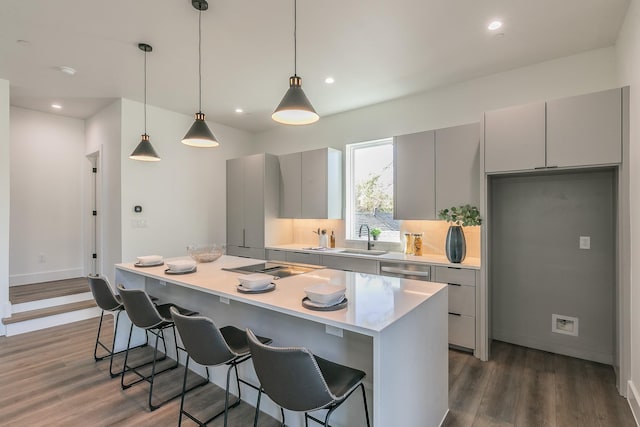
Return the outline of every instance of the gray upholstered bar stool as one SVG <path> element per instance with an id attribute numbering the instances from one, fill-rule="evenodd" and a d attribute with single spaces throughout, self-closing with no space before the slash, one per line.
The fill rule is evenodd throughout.
<path id="1" fill-rule="evenodd" d="M 201 316 L 186 316 L 179 313 L 175 308 L 170 308 L 171 313 L 187 354 L 183 384 L 183 392 L 180 407 L 179 427 L 181 426 L 183 414 L 202 427 L 224 413 L 224 426 L 227 427 L 228 410 L 240 404 L 241 400 L 240 382 L 258 390 L 256 386 L 238 377 L 237 366 L 251 358 L 245 331 L 232 326 L 228 326 L 218 329 L 211 319 Z M 205 367 L 208 378 L 210 366 L 228 365 L 225 394 L 225 406 L 223 410 L 205 421 L 201 421 L 184 409 L 184 404 L 189 363 L 190 359 Z M 229 403 L 231 369 L 235 371 L 236 382 L 238 393 L 237 399 L 233 403 Z M 258 341 L 264 344 L 268 344 L 273 340 L 263 337 L 257 337 Z"/>
<path id="2" fill-rule="evenodd" d="M 176 336 L 175 325 L 171 317 L 170 308 L 174 307 L 183 315 L 193 315 L 198 313 L 170 304 L 154 305 L 149 296 L 144 290 L 136 289 L 125 289 L 122 285 L 118 285 L 118 289 L 127 314 L 132 322 L 130 329 L 123 370 L 121 376 L 121 389 L 126 389 L 137 383 L 144 381 L 149 383 L 148 407 L 152 411 L 173 399 L 179 397 L 181 393 L 176 394 L 156 404 L 153 403 L 153 396 L 154 382 L 156 375 L 177 368 L 179 364 L 179 349 Z M 129 349 L 134 325 L 155 336 L 153 360 L 131 367 L 128 363 Z M 156 363 L 167 358 L 166 338 L 164 333 L 165 329 L 171 329 L 173 333 L 176 356 L 176 362 L 156 372 Z M 137 369 L 150 364 L 153 366 L 150 375 L 145 375 Z M 128 372 L 134 373 L 139 379 L 125 384 L 125 377 Z M 162 356 L 158 358 L 158 349 L 159 339 L 162 339 L 164 352 Z M 190 389 L 209 383 L 209 377 L 203 381 L 194 385 Z"/>
<path id="3" fill-rule="evenodd" d="M 261 393 L 266 393 L 281 409 L 283 426 L 285 422 L 283 408 L 304 413 L 306 427 L 309 419 L 328 427 L 331 414 L 360 386 L 362 392 L 366 421 L 366 425 L 370 426 L 365 390 L 362 381 L 366 374 L 362 371 L 331 362 L 314 355 L 307 348 L 297 347 L 289 347 L 281 348 L 264 345 L 258 340 L 251 330 L 247 329 L 246 332 L 255 370 L 261 385 L 258 397 L 254 422 L 254 427 L 257 426 Z M 328 409 L 324 422 L 307 413 L 321 409 Z"/>
<path id="4" fill-rule="evenodd" d="M 113 372 L 113 358 L 114 354 L 120 354 L 126 350 L 122 350 L 114 353 L 114 349 L 116 338 L 116 333 L 118 326 L 120 314 L 124 308 L 120 296 L 113 293 L 112 289 L 106 278 L 95 276 L 89 276 L 88 280 L 91 291 L 98 307 L 102 309 L 94 350 L 94 357 L 95 361 L 103 360 L 108 357 L 110 360 L 109 371 L 111 378 L 121 375 L 122 371 Z M 101 331 L 105 311 L 115 313 L 115 320 L 113 340 L 110 347 L 100 341 Z M 99 346 L 107 352 L 104 356 L 97 356 Z"/>

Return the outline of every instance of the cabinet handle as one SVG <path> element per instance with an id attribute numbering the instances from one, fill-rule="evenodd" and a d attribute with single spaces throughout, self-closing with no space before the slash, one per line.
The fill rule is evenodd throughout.
<path id="1" fill-rule="evenodd" d="M 544 166 L 537 166 L 539 167 L 534 167 L 535 170 L 545 169 L 548 167 Z"/>
<path id="2" fill-rule="evenodd" d="M 382 266 L 380 271 L 386 272 L 407 275 L 412 275 L 414 276 L 429 277 L 431 272 L 425 271 L 406 270 L 400 268 L 392 267 Z"/>
<path id="3" fill-rule="evenodd" d="M 462 316 L 461 314 L 449 312 L 448 314 L 451 315 L 460 317 Z"/>
<path id="4" fill-rule="evenodd" d="M 448 285 L 452 286 L 456 286 L 460 287 L 462 286 L 461 284 L 453 283 L 448 283 Z"/>
<path id="5" fill-rule="evenodd" d="M 449 269 L 460 270 L 463 268 L 457 267 L 446 267 Z"/>
<path id="6" fill-rule="evenodd" d="M 556 165 L 552 165 L 554 166 L 548 166 L 546 167 L 550 169 L 554 168 L 558 168 L 558 166 Z"/>
<path id="7" fill-rule="evenodd" d="M 247 246 L 246 245 L 246 231 L 243 227 L 243 247 Z"/>

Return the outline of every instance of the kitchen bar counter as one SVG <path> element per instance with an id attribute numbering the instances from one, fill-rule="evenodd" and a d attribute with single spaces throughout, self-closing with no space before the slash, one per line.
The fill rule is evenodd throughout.
<path id="1" fill-rule="evenodd" d="M 370 410 L 375 426 L 404 425 L 439 425 L 446 415 L 448 399 L 447 288 L 444 284 L 325 269 L 275 280 L 276 290 L 261 294 L 243 294 L 236 291 L 238 273 L 220 270 L 259 263 L 260 260 L 224 256 L 216 262 L 197 265 L 197 273 L 170 276 L 164 272 L 165 266 L 139 268 L 131 264 L 116 264 L 116 281 L 128 287 L 145 289 L 159 297 L 198 311 L 214 319 L 219 327 L 230 324 L 243 328 L 250 327 L 258 334 L 272 337 L 276 346 L 298 345 L 307 347 L 320 356 L 364 370 L 367 374 L 365 386 L 370 397 Z M 345 284 L 348 307 L 340 311 L 326 312 L 306 310 L 301 304 L 305 287 L 317 283 Z M 332 424 L 336 426 L 362 426 L 362 401 L 354 395 L 335 414 Z M 278 419 L 280 410 L 268 400 L 261 408 Z M 302 418 L 294 413 L 287 413 L 287 424 L 293 426 L 303 425 Z M 243 398 L 255 406 L 255 393 L 243 388 Z M 241 375 L 256 381 L 252 367 L 245 367 Z M 214 371 L 214 382 L 224 385 L 224 378 Z"/>
<path id="2" fill-rule="evenodd" d="M 461 263 L 451 263 L 445 255 L 427 254 L 420 256 L 408 255 L 401 252 L 394 252 L 390 251 L 382 255 L 369 255 L 362 251 L 362 253 L 347 253 L 341 252 L 350 248 L 339 248 L 311 249 L 308 245 L 294 244 L 285 244 L 281 245 L 276 245 L 268 246 L 267 249 L 300 252 L 314 254 L 321 254 L 377 260 L 384 261 L 398 261 L 418 263 L 423 263 L 451 267 L 459 267 L 479 270 L 481 264 L 479 258 L 468 257 Z"/>

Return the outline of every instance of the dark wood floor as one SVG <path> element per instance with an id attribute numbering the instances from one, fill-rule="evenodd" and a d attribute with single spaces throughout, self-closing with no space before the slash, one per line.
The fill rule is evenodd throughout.
<path id="1" fill-rule="evenodd" d="M 9 299 L 12 304 L 18 304 L 37 300 L 57 297 L 75 294 L 79 293 L 90 292 L 87 278 L 79 278 L 33 284 L 14 286 L 9 287 Z"/>
<path id="2" fill-rule="evenodd" d="M 626 401 L 616 393 L 612 367 L 497 342 L 493 346 L 493 361 L 482 362 L 465 353 L 450 350 L 450 412 L 443 425 L 448 427 L 489 426 L 623 427 L 635 425 Z M 142 384 L 124 391 L 120 390 L 118 379 L 110 379 L 107 373 L 108 362 L 94 362 L 92 357 L 93 345 L 98 318 L 13 337 L 0 337 L 0 425 L 15 426 L 176 426 L 179 402 L 175 400 L 150 414 L 145 408 L 148 387 Z M 223 391 L 211 384 L 190 393 L 189 401 L 197 414 L 204 416 L 220 408 L 220 398 Z M 253 407 L 243 403 L 232 411 L 229 425 L 235 427 L 252 425 Z M 162 379 L 162 392 L 167 393 L 180 386 L 182 370 L 178 369 Z M 265 415 L 261 419 L 261 426 L 279 426 L 278 421 Z M 222 420 L 216 420 L 212 426 L 222 426 Z M 394 427 L 433 427 L 429 426 L 389 426 Z M 183 426 L 195 425 L 185 421 Z M 107 330 L 113 324 L 109 320 Z"/>

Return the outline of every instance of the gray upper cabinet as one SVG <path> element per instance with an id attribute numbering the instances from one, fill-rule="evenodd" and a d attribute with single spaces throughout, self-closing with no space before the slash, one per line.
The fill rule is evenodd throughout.
<path id="1" fill-rule="evenodd" d="M 416 133 L 394 137 L 394 218 L 405 220 L 436 219 L 435 202 L 435 131 L 430 131 Z"/>
<path id="2" fill-rule="evenodd" d="M 485 168 L 486 173 L 528 170 L 561 167 L 559 168 L 616 164 L 622 162 L 622 89 L 618 88 L 594 93 L 487 112 L 485 114 L 485 140 L 484 144 Z"/>
<path id="3" fill-rule="evenodd" d="M 611 164 L 620 163 L 622 159 L 622 89 L 614 89 L 561 99 L 547 101 L 547 166 L 555 166 L 560 167 Z"/>
<path id="4" fill-rule="evenodd" d="M 445 208 L 467 204 L 479 207 L 480 173 L 479 150 L 480 144 L 480 123 L 471 124 L 435 130 L 435 156 L 436 160 L 435 177 L 436 188 L 435 193 L 435 205 L 436 213 Z"/>
<path id="5" fill-rule="evenodd" d="M 486 112 L 485 117 L 485 172 L 500 172 L 541 168 L 546 167 L 545 156 L 545 102 L 537 103 Z"/>
<path id="6" fill-rule="evenodd" d="M 280 166 L 280 217 L 287 218 L 330 219 L 342 219 L 342 152 L 331 148 L 324 148 L 299 153 L 295 153 L 279 156 Z"/>
<path id="7" fill-rule="evenodd" d="M 277 178 L 278 161 L 276 157 L 268 154 L 257 154 L 240 158 L 227 160 L 227 253 L 231 255 L 246 256 L 258 258 L 264 258 L 265 237 L 265 222 L 273 210 L 268 204 L 277 204 L 277 200 L 271 200 L 278 195 Z"/>

